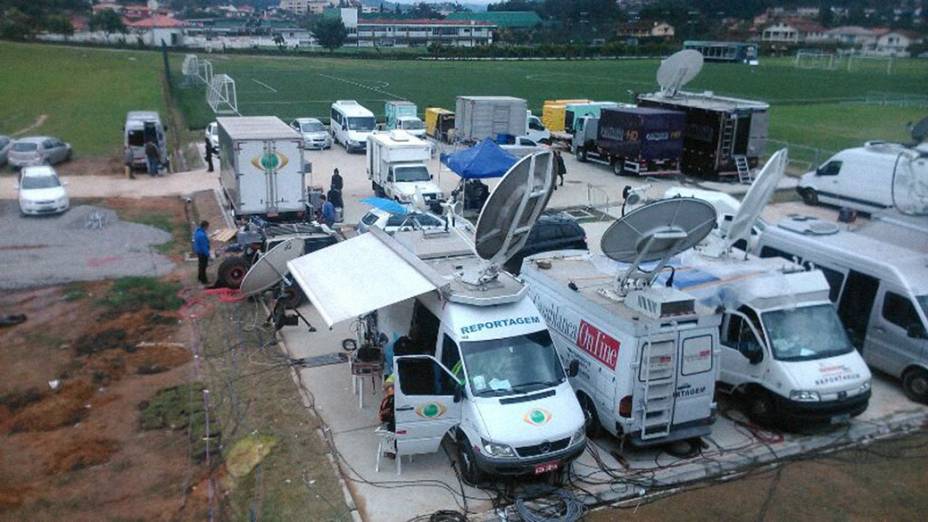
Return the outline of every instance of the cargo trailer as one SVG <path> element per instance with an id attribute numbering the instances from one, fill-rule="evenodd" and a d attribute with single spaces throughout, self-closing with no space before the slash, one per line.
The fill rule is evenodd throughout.
<path id="1" fill-rule="evenodd" d="M 566 105 L 564 117 L 564 130 L 569 133 L 574 133 L 575 129 L 575 123 L 584 117 L 588 116 L 599 117 L 603 108 L 634 107 L 633 105 L 614 102 L 605 101 L 600 102 L 573 103 Z"/>
<path id="2" fill-rule="evenodd" d="M 685 117 L 683 112 L 649 108 L 607 108 L 602 110 L 601 116 L 596 122 L 595 128 L 589 123 L 595 118 L 585 117 L 581 129 L 574 136 L 573 152 L 580 162 L 591 160 L 610 165 L 617 175 L 653 175 L 676 174 L 680 173 L 680 160 L 682 152 Z"/>
<path id="3" fill-rule="evenodd" d="M 566 107 L 570 104 L 579 104 L 588 103 L 592 100 L 582 99 L 558 99 L 556 100 L 545 100 L 543 107 L 541 120 L 546 128 L 553 132 L 560 132 L 569 131 L 569 127 L 566 123 L 565 116 Z"/>
<path id="4" fill-rule="evenodd" d="M 450 141 L 450 137 L 453 133 L 455 125 L 455 113 L 444 108 L 432 107 L 428 107 L 425 112 L 425 119 L 426 135 L 440 141 L 446 142 Z"/>
<path id="5" fill-rule="evenodd" d="M 454 139 L 465 142 L 476 142 L 486 138 L 496 139 L 500 135 L 522 136 L 526 134 L 527 126 L 527 103 L 525 99 L 503 96 L 458 96 L 456 102 Z"/>

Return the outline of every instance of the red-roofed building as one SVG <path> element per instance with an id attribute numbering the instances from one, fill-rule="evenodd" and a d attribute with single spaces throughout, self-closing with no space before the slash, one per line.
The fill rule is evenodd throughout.
<path id="1" fill-rule="evenodd" d="M 361 47 L 419 47 L 437 43 L 448 46 L 471 47 L 490 44 L 493 40 L 493 33 L 498 27 L 494 24 L 482 21 L 439 19 L 358 19 L 358 9 L 342 8 L 339 13 L 349 32 L 346 45 L 355 45 Z"/>
<path id="2" fill-rule="evenodd" d="M 763 42 L 782 43 L 791 43 L 791 44 L 820 42 L 826 39 L 826 29 L 816 22 L 807 19 L 799 18 L 793 18 L 777 22 L 764 28 L 761 39 Z"/>
<path id="3" fill-rule="evenodd" d="M 170 47 L 183 45 L 186 23 L 169 16 L 159 14 L 154 16 L 134 21 L 126 21 L 126 26 L 129 31 L 141 38 L 144 44 L 154 46 L 159 46 L 163 43 Z"/>

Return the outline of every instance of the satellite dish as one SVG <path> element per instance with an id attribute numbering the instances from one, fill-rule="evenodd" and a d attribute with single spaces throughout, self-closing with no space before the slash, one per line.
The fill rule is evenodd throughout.
<path id="1" fill-rule="evenodd" d="M 260 293 L 276 285 L 288 272 L 287 263 L 303 255 L 303 240 L 296 238 L 290 238 L 277 245 L 257 260 L 241 281 L 240 290 L 243 295 L 248 296 Z"/>
<path id="2" fill-rule="evenodd" d="M 509 259 L 521 249 L 528 239 L 529 232 L 547 204 L 554 186 L 553 155 L 550 151 L 541 151 L 522 158 L 509 169 L 485 203 L 478 218 L 474 239 L 476 255 L 492 264 L 500 265 Z"/>
<path id="3" fill-rule="evenodd" d="M 724 237 L 726 250 L 739 240 L 749 238 L 751 229 L 758 217 L 773 195 L 785 172 L 788 160 L 787 148 L 779 150 L 771 156 L 748 190 L 740 205 L 739 209 L 731 221 Z"/>
<path id="4" fill-rule="evenodd" d="M 893 206 L 900 212 L 907 215 L 923 216 L 928 215 L 928 153 L 921 152 L 916 149 L 906 149 L 899 154 L 895 162 L 891 188 L 892 194 Z"/>
<path id="5" fill-rule="evenodd" d="M 704 62 L 702 54 L 695 50 L 690 49 L 677 52 L 662 61 L 657 73 L 657 81 L 661 89 L 662 94 L 669 96 L 673 96 L 685 85 L 695 78 L 701 70 Z"/>
<path id="6" fill-rule="evenodd" d="M 613 260 L 626 263 L 647 262 L 671 257 L 678 253 L 691 248 L 708 235 L 716 224 L 716 211 L 710 203 L 694 198 L 677 198 L 659 200 L 633 210 L 612 224 L 605 232 L 601 241 L 601 249 L 606 256 Z"/>

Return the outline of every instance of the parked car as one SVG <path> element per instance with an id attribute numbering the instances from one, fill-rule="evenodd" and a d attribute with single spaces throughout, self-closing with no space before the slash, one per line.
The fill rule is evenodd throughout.
<path id="1" fill-rule="evenodd" d="M 214 121 L 207 126 L 205 130 L 205 138 L 209 139 L 213 149 L 218 151 L 219 146 L 218 123 Z"/>
<path id="2" fill-rule="evenodd" d="M 585 231 L 574 219 L 563 213 L 547 215 L 542 215 L 535 224 L 530 232 L 529 237 L 524 247 L 505 263 L 504 269 L 513 274 L 520 274 L 523 258 L 539 253 L 560 250 L 588 250 Z"/>
<path id="3" fill-rule="evenodd" d="M 445 226 L 445 220 L 433 214 L 417 211 L 411 211 L 406 214 L 394 214 L 378 208 L 372 208 L 360 220 L 357 227 L 358 234 L 364 233 L 373 227 L 380 228 L 390 234 L 400 231 L 405 231 L 421 229 L 426 230 L 443 230 Z"/>
<path id="4" fill-rule="evenodd" d="M 329 134 L 324 124 L 318 118 L 297 118 L 290 123 L 291 127 L 302 135 L 304 142 L 304 147 L 308 149 L 329 149 L 332 145 L 332 138 Z"/>
<path id="5" fill-rule="evenodd" d="M 0 167 L 4 166 L 7 163 L 8 153 L 12 146 L 12 141 L 10 137 L 6 136 L 0 135 Z"/>
<path id="6" fill-rule="evenodd" d="M 15 140 L 8 154 L 8 161 L 15 168 L 21 168 L 26 166 L 46 164 L 53 165 L 70 159 L 72 154 L 71 145 L 53 137 L 41 136 L 37 137 L 29 137 Z"/>
<path id="7" fill-rule="evenodd" d="M 22 169 L 17 187 L 19 192 L 19 202 L 20 210 L 23 215 L 34 215 L 65 212 L 69 207 L 69 198 L 65 189 L 56 172 L 51 166 L 27 166 Z"/>

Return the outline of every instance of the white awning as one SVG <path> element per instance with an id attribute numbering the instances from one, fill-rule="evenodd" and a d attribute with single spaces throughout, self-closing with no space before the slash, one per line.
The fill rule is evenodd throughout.
<path id="1" fill-rule="evenodd" d="M 290 272 L 330 328 L 335 324 L 447 286 L 447 281 L 389 236 L 380 230 L 373 227 L 370 232 L 300 257 L 287 263 Z"/>

